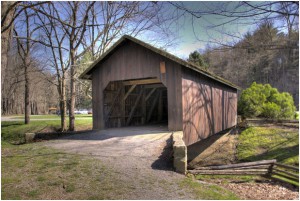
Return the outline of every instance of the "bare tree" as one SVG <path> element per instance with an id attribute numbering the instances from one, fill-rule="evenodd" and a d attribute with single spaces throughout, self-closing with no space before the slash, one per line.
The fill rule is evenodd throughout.
<path id="1" fill-rule="evenodd" d="M 43 15 L 36 11 L 37 16 L 41 24 L 41 32 L 45 37 L 41 36 L 39 41 L 43 41 L 43 45 L 47 46 L 51 56 L 49 65 L 55 69 L 55 76 L 56 74 L 57 83 L 49 80 L 52 84 L 56 85 L 59 96 L 60 107 L 61 125 L 61 131 L 65 131 L 67 126 L 66 123 L 67 106 L 66 87 L 66 83 L 67 73 L 69 66 L 65 63 L 64 53 L 68 52 L 68 48 L 65 48 L 64 45 L 66 38 L 66 32 L 63 31 L 61 23 L 57 22 L 54 18 L 56 15 L 53 4 L 48 4 L 40 7 L 39 10 L 44 13 L 48 13 L 47 15 Z"/>
<path id="2" fill-rule="evenodd" d="M 18 38 L 19 34 L 15 28 L 14 32 L 16 36 L 17 40 L 18 53 L 22 60 L 22 65 L 24 69 L 25 92 L 24 94 L 25 104 L 25 124 L 29 124 L 30 122 L 30 112 L 31 114 L 29 95 L 30 95 L 31 85 L 29 77 L 29 71 L 31 64 L 31 52 L 33 47 L 33 43 L 29 40 L 22 41 L 20 40 L 22 39 Z M 34 33 L 36 30 L 35 29 L 31 30 L 30 22 L 32 15 L 29 14 L 27 9 L 24 10 L 25 17 L 24 15 L 25 19 L 21 21 L 25 23 L 25 34 L 26 39 L 27 38 L 31 38 Z"/>
<path id="3" fill-rule="evenodd" d="M 74 112 L 75 106 L 75 90 L 76 60 L 77 52 L 85 33 L 87 29 L 87 22 L 91 9 L 95 2 L 67 2 L 66 5 L 69 11 L 69 14 L 66 19 L 67 24 L 65 23 L 62 24 L 62 27 L 68 38 L 69 48 L 70 52 L 69 56 L 70 76 L 70 97 L 69 118 L 69 130 L 74 132 L 75 128 L 75 116 Z M 57 13 L 58 19 L 63 20 L 58 11 L 55 7 L 53 7 L 55 12 Z"/>
<path id="4" fill-rule="evenodd" d="M 123 34 L 127 34 L 135 36 L 141 32 L 162 30 L 166 33 L 166 29 L 159 26 L 166 20 L 170 20 L 170 18 L 164 18 L 159 13 L 163 7 L 163 3 L 151 2 L 43 2 L 32 2 L 28 3 L 23 2 L 18 4 L 14 20 L 10 21 L 9 24 L 22 17 L 22 13 L 30 11 L 33 13 L 30 16 L 31 27 L 36 34 L 21 35 L 19 26 L 16 29 L 16 37 L 20 43 L 20 51 L 27 44 L 40 44 L 44 46 L 48 56 L 51 55 L 47 62 L 48 66 L 52 66 L 55 71 L 56 76 L 56 80 L 50 79 L 45 75 L 45 79 L 57 86 L 59 94 L 61 112 L 62 130 L 66 130 L 66 123 L 65 119 L 67 104 L 69 104 L 69 130 L 75 130 L 75 119 L 74 112 L 76 92 L 76 85 L 84 83 L 77 79 L 80 65 L 83 69 L 89 63 L 93 61 L 100 55 L 117 39 Z M 88 54 L 92 54 L 90 60 L 83 61 L 83 57 Z M 70 94 L 67 93 L 67 85 L 66 80 L 70 80 Z M 88 84 L 86 92 L 90 90 Z M 69 94 L 69 101 L 67 97 Z"/>
<path id="5" fill-rule="evenodd" d="M 14 17 L 14 15 L 16 3 L 12 1 L 2 1 L 1 4 L 1 34 L 1 76 L 2 80 L 1 84 L 3 84 L 3 82 L 5 75 L 7 65 L 8 59 L 7 61 L 8 56 L 8 54 L 7 56 L 10 47 L 11 41 L 12 32 L 12 28 L 11 24 L 8 28 L 4 29 L 4 28 L 8 26 Z"/>

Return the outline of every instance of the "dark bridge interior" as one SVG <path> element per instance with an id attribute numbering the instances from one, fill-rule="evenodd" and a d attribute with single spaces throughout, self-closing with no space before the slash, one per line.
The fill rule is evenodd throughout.
<path id="1" fill-rule="evenodd" d="M 128 126 L 133 126 L 151 124 L 168 124 L 168 110 L 167 89 L 158 79 L 154 78 L 147 78 L 149 79 L 130 80 L 116 81 L 110 82 L 103 92 L 104 94 L 104 119 L 106 128 L 110 128 Z"/>

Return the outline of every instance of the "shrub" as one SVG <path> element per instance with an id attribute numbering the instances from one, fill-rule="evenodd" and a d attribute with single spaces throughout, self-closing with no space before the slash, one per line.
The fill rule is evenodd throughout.
<path id="1" fill-rule="evenodd" d="M 292 96 L 288 93 L 284 92 L 280 94 L 277 89 L 272 87 L 268 84 L 262 85 L 264 84 L 257 84 L 255 81 L 251 86 L 243 91 L 241 95 L 240 99 L 238 103 L 238 111 L 242 116 L 247 117 L 264 117 L 273 119 L 278 118 L 293 118 L 296 110 Z"/>
<path id="2" fill-rule="evenodd" d="M 270 119 L 278 118 L 280 115 L 280 110 L 281 110 L 280 106 L 272 102 L 266 102 L 268 103 L 264 104 L 263 108 L 263 112 L 262 112 L 261 116 L 263 116 L 267 118 L 272 118 Z"/>
<path id="3" fill-rule="evenodd" d="M 238 111 L 242 116 L 249 117 L 255 117 L 259 116 L 262 112 L 262 108 L 263 104 L 266 100 L 266 96 L 265 95 L 266 91 L 264 91 L 263 86 L 264 85 L 258 84 L 257 85 L 255 81 L 250 87 L 242 91 L 242 93 L 240 99 L 238 103 Z"/>

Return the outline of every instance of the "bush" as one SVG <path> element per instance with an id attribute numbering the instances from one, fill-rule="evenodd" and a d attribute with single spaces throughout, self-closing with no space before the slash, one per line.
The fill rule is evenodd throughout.
<path id="1" fill-rule="evenodd" d="M 280 110 L 281 110 L 280 106 L 272 102 L 267 102 L 263 107 L 263 111 L 261 116 L 263 116 L 267 118 L 272 118 L 270 119 L 278 118 L 280 114 Z"/>
<path id="2" fill-rule="evenodd" d="M 264 84 L 257 84 L 255 81 L 251 86 L 243 91 L 241 95 L 240 99 L 238 103 L 238 111 L 242 116 L 247 117 L 262 117 L 274 119 L 277 118 L 285 118 L 283 119 L 293 118 L 296 110 L 292 96 L 288 93 L 284 92 L 280 94 L 277 89 L 272 87 L 268 84 L 262 85 Z"/>

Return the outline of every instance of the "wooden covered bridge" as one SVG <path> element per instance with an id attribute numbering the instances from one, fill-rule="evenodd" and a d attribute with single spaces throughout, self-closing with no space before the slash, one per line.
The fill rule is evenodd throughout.
<path id="1" fill-rule="evenodd" d="M 130 36 L 123 36 L 82 74 L 79 78 L 92 80 L 93 129 L 102 129 L 106 128 L 159 123 L 165 123 L 170 131 L 183 130 L 185 144 L 189 145 L 228 128 L 232 127 L 236 124 L 237 106 L 237 87 L 231 83 L 197 66 Z"/>

